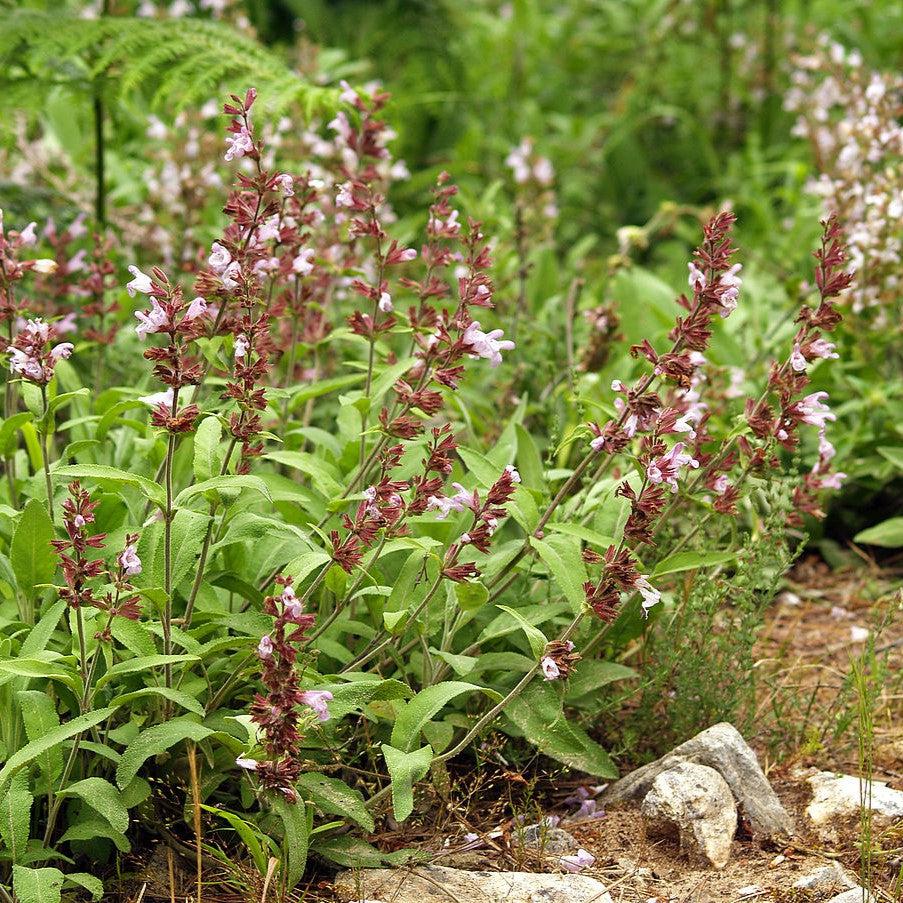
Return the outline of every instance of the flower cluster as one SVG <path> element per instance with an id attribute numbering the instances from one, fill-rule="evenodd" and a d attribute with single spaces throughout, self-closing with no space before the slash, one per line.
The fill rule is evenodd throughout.
<path id="1" fill-rule="evenodd" d="M 98 634 L 99 639 L 109 641 L 111 621 L 117 616 L 136 621 L 141 616 L 137 598 L 129 578 L 141 573 L 141 562 L 137 554 L 138 534 L 127 534 L 123 551 L 116 557 L 115 568 L 108 570 L 103 557 L 89 557 L 89 550 L 102 550 L 105 546 L 106 533 L 89 534 L 89 525 L 95 521 L 94 513 L 99 503 L 91 500 L 89 493 L 77 481 L 68 486 L 69 495 L 63 504 L 63 524 L 67 539 L 53 539 L 50 544 L 60 556 L 66 586 L 60 590 L 60 596 L 73 609 L 92 607 L 107 613 L 106 625 Z M 90 584 L 105 575 L 112 588 L 99 597 Z"/>
<path id="2" fill-rule="evenodd" d="M 302 690 L 297 662 L 298 648 L 305 640 L 304 635 L 313 623 L 314 615 L 303 613 L 303 603 L 294 593 L 291 578 L 277 577 L 278 595 L 266 596 L 263 609 L 274 618 L 273 630 L 261 638 L 257 650 L 266 694 L 256 694 L 250 710 L 252 720 L 260 729 L 260 743 L 267 757 L 263 761 L 241 756 L 237 761 L 238 766 L 254 772 L 264 789 L 279 793 L 292 802 L 298 800 L 294 785 L 301 772 L 302 764 L 299 747 L 303 729 L 311 720 L 326 721 L 329 717 L 327 704 L 333 695 L 327 691 Z"/>
<path id="3" fill-rule="evenodd" d="M 154 425 L 174 434 L 192 430 L 199 411 L 195 403 L 179 408 L 179 394 L 184 387 L 198 384 L 202 377 L 202 366 L 190 353 L 190 346 L 193 341 L 206 333 L 207 303 L 201 296 L 185 303 L 181 287 L 172 285 L 162 271 L 155 267 L 150 277 L 134 266 L 129 266 L 133 278 L 126 287 L 130 295 L 145 294 L 150 297 L 151 306 L 149 310 L 136 312 L 137 321 L 136 332 L 141 340 L 152 334 L 161 334 L 167 337 L 166 345 L 149 347 L 143 355 L 154 364 L 154 375 L 168 387 L 166 391 L 141 399 L 153 408 L 152 421 Z"/>
<path id="4" fill-rule="evenodd" d="M 785 107 L 799 115 L 793 132 L 809 140 L 820 175 L 809 187 L 812 193 L 823 198 L 827 212 L 836 214 L 846 229 L 850 263 L 857 275 L 851 286 L 850 296 L 853 312 L 876 318 L 876 325 L 895 328 L 892 311 L 900 290 L 900 266 L 903 253 L 903 127 L 900 122 L 900 111 L 903 100 L 903 78 L 897 73 L 868 72 L 860 54 L 824 39 L 815 53 L 797 58 L 792 87 L 785 98 Z"/>
<path id="5" fill-rule="evenodd" d="M 56 364 L 61 360 L 69 358 L 74 348 L 71 342 L 54 343 L 56 336 L 56 328 L 40 319 L 27 320 L 24 326 L 16 336 L 9 350 L 10 354 L 9 367 L 12 372 L 37 385 L 46 386 L 53 377 Z"/>

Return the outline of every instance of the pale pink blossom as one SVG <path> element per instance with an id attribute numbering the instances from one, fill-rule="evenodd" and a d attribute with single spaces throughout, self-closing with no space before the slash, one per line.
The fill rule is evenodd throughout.
<path id="1" fill-rule="evenodd" d="M 193 299 L 188 308 L 183 318 L 185 320 L 192 320 L 204 315 L 207 313 L 207 301 L 202 297 L 198 296 Z"/>
<path id="2" fill-rule="evenodd" d="M 213 271 L 218 275 L 222 275 L 232 261 L 231 253 L 219 242 L 213 242 L 211 253 L 208 259 L 208 264 Z"/>
<path id="3" fill-rule="evenodd" d="M 142 564 L 137 552 L 135 544 L 128 544 L 125 548 L 119 555 L 117 559 L 125 574 L 132 576 L 142 573 Z"/>
<path id="4" fill-rule="evenodd" d="M 382 292 L 379 299 L 378 306 L 383 313 L 391 313 L 394 309 L 391 296 L 388 292 Z"/>
<path id="5" fill-rule="evenodd" d="M 560 857 L 560 863 L 566 871 L 573 873 L 577 873 L 591 866 L 595 863 L 595 857 L 585 849 L 579 848 L 576 854 L 567 855 Z"/>
<path id="6" fill-rule="evenodd" d="M 259 642 L 257 649 L 259 657 L 265 659 L 272 657 L 274 647 L 271 639 L 269 635 L 264 635 Z"/>
<path id="7" fill-rule="evenodd" d="M 136 293 L 149 294 L 153 288 L 152 278 L 144 273 L 136 266 L 130 265 L 127 270 L 132 274 L 133 278 L 126 286 L 129 296 L 134 297 Z"/>
<path id="8" fill-rule="evenodd" d="M 560 676 L 560 670 L 558 666 L 552 658 L 546 655 L 541 661 L 541 667 L 545 680 L 550 681 L 557 680 Z"/>
<path id="9" fill-rule="evenodd" d="M 292 262 L 292 271 L 299 275 L 305 276 L 311 273 L 314 268 L 314 264 L 313 260 L 315 256 L 315 250 L 311 248 L 301 250 Z"/>
<path id="10" fill-rule="evenodd" d="M 328 710 L 327 703 L 333 699 L 333 695 L 330 691 L 320 690 L 310 690 L 302 692 L 299 696 L 300 703 L 306 705 L 312 709 L 320 722 L 328 721 L 330 716 Z"/>
<path id="11" fill-rule="evenodd" d="M 655 605 L 661 601 L 661 595 L 658 590 L 651 586 L 646 575 L 640 575 L 634 582 L 634 587 L 641 595 L 643 599 L 642 606 L 645 615 Z"/>
<path id="12" fill-rule="evenodd" d="M 489 360 L 491 367 L 495 368 L 502 363 L 502 352 L 514 349 L 516 344 L 512 341 L 502 339 L 503 333 L 502 329 L 496 329 L 486 333 L 481 330 L 479 321 L 473 321 L 467 328 L 462 337 L 463 342 L 469 346 L 468 351 L 475 356 Z"/>
<path id="13" fill-rule="evenodd" d="M 170 325 L 167 314 L 159 304 L 156 299 L 151 299 L 151 310 L 147 313 L 140 311 L 135 312 L 135 317 L 139 321 L 136 327 L 136 332 L 139 338 L 143 340 L 150 334 L 156 333 Z"/>
<path id="14" fill-rule="evenodd" d="M 225 161 L 228 162 L 242 157 L 253 150 L 253 143 L 250 134 L 246 128 L 242 127 L 238 133 L 231 133 L 227 135 L 226 139 L 228 147 L 224 156 Z"/>

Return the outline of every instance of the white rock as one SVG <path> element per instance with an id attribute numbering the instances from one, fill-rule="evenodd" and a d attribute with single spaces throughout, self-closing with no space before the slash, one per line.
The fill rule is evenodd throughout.
<path id="1" fill-rule="evenodd" d="M 878 903 L 877 898 L 867 892 L 864 893 L 863 888 L 857 886 L 833 897 L 826 903 Z"/>
<path id="2" fill-rule="evenodd" d="M 680 762 L 656 777 L 642 803 L 641 812 L 653 825 L 671 824 L 677 827 L 682 851 L 695 861 L 720 869 L 727 864 L 737 823 L 737 809 L 730 787 L 717 771 L 706 766 L 690 762 Z"/>
<path id="3" fill-rule="evenodd" d="M 574 852 L 579 848 L 579 842 L 569 832 L 556 826 L 533 824 L 514 832 L 513 839 L 515 846 L 519 841 L 525 848 L 533 849 L 546 854 L 565 854 Z"/>
<path id="4" fill-rule="evenodd" d="M 861 793 L 861 783 L 869 784 L 854 776 L 821 771 L 817 771 L 806 778 L 813 791 L 813 797 L 807 809 L 807 814 L 814 824 L 823 825 L 838 817 L 853 815 L 859 813 L 862 800 Z M 885 782 L 871 781 L 870 794 L 865 794 L 866 803 L 874 814 L 889 820 L 903 818 L 903 792 L 889 788 Z"/>
<path id="5" fill-rule="evenodd" d="M 830 864 L 822 866 L 802 876 L 794 883 L 792 887 L 804 889 L 831 888 L 842 887 L 848 889 L 857 887 L 856 882 L 849 876 L 844 868 L 837 861 Z"/>
<path id="6" fill-rule="evenodd" d="M 334 887 L 340 901 L 355 901 L 365 897 L 390 900 L 394 903 L 449 903 L 453 900 L 484 903 L 614 903 L 601 882 L 587 875 L 573 874 L 542 874 L 509 872 L 467 871 L 437 866 L 421 866 L 413 869 L 368 869 L 342 872 L 337 876 Z"/>
<path id="7" fill-rule="evenodd" d="M 663 758 L 640 768 L 614 783 L 599 796 L 599 802 L 608 805 L 629 800 L 642 800 L 656 776 L 681 761 L 693 762 L 715 769 L 726 781 L 754 832 L 765 837 L 782 839 L 793 833 L 793 822 L 774 792 L 759 765 L 755 754 L 732 724 L 721 722 L 705 730 L 678 746 Z"/>

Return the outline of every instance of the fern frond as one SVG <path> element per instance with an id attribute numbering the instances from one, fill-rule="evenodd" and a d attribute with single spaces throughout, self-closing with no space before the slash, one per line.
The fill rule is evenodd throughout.
<path id="1" fill-rule="evenodd" d="M 224 91 L 242 92 L 251 84 L 258 89 L 261 105 L 275 115 L 297 104 L 308 115 L 331 113 L 339 107 L 338 90 L 312 84 L 288 67 L 283 60 L 253 40 L 217 22 L 193 19 L 163 20 L 109 17 L 92 20 L 51 15 L 31 10 L 19 10 L 0 16 L 0 83 L 7 101 L 11 96 L 18 102 L 39 100 L 51 88 L 61 83 L 94 91 L 102 84 L 105 95 L 142 95 L 154 108 L 172 111 L 200 104 Z"/>

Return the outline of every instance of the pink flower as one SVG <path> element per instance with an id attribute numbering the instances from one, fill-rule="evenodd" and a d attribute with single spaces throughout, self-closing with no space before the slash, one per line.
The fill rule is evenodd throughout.
<path id="1" fill-rule="evenodd" d="M 119 554 L 117 561 L 127 575 L 132 576 L 142 573 L 142 564 L 134 544 L 130 544 Z"/>
<path id="2" fill-rule="evenodd" d="M 276 182 L 279 186 L 284 197 L 290 197 L 294 196 L 293 183 L 293 179 L 291 175 L 284 173 L 276 177 Z"/>
<path id="3" fill-rule="evenodd" d="M 34 245 L 37 243 L 36 228 L 36 222 L 31 222 L 19 233 L 19 240 L 23 246 L 29 247 Z"/>
<path id="4" fill-rule="evenodd" d="M 213 271 L 218 275 L 222 275 L 232 261 L 230 253 L 224 246 L 217 242 L 212 243 L 212 250 L 208 260 L 208 264 Z"/>
<path id="5" fill-rule="evenodd" d="M 836 415 L 832 413 L 828 407 L 822 400 L 828 397 L 828 392 L 821 391 L 810 394 L 792 406 L 793 411 L 799 421 L 824 429 L 828 421 L 836 420 Z"/>
<path id="6" fill-rule="evenodd" d="M 353 197 L 352 186 L 351 182 L 347 182 L 342 184 L 336 197 L 336 205 L 346 207 L 352 208 L 356 205 Z"/>
<path id="7" fill-rule="evenodd" d="M 44 369 L 40 362 L 29 354 L 18 348 L 12 348 L 9 364 L 11 372 L 20 374 L 33 381 L 42 381 L 44 376 Z"/>
<path id="8" fill-rule="evenodd" d="M 51 351 L 51 357 L 55 363 L 56 362 L 62 359 L 68 359 L 71 355 L 74 349 L 74 345 L 69 342 L 64 342 L 53 347 Z"/>
<path id="9" fill-rule="evenodd" d="M 315 713 L 319 721 L 323 722 L 328 721 L 330 716 L 327 706 L 328 701 L 333 700 L 333 695 L 331 692 L 322 690 L 311 690 L 302 692 L 299 696 L 299 701 L 303 704 L 311 708 Z"/>
<path id="10" fill-rule="evenodd" d="M 790 358 L 790 363 L 793 370 L 797 372 L 804 372 L 807 366 L 807 362 L 798 344 L 795 344 Z"/>
<path id="11" fill-rule="evenodd" d="M 153 408 L 163 405 L 170 409 L 172 408 L 174 393 L 173 387 L 170 387 L 166 390 L 146 396 L 139 397 L 139 401 Z"/>
<path id="12" fill-rule="evenodd" d="M 467 328 L 462 338 L 463 342 L 469 346 L 468 351 L 475 356 L 489 360 L 493 369 L 502 363 L 501 351 L 508 351 L 515 348 L 515 343 L 509 340 L 501 340 L 503 332 L 500 328 L 487 333 L 483 332 L 478 321 L 474 321 Z"/>
<path id="13" fill-rule="evenodd" d="M 514 466 L 509 464 L 505 468 L 505 472 L 509 474 L 511 479 L 513 483 L 517 484 L 521 483 L 521 477 L 519 473 Z"/>
<path id="14" fill-rule="evenodd" d="M 557 680 L 560 676 L 560 670 L 558 666 L 552 658 L 546 655 L 541 661 L 541 667 L 545 680 L 550 681 Z"/>
<path id="15" fill-rule="evenodd" d="M 645 615 L 649 610 L 661 600 L 661 595 L 659 591 L 652 587 L 648 580 L 648 576 L 640 575 L 634 582 L 634 587 L 641 595 L 643 599 L 642 606 Z"/>
<path id="16" fill-rule="evenodd" d="M 202 297 L 198 296 L 193 299 L 188 308 L 183 318 L 185 320 L 191 320 L 204 315 L 207 311 L 207 301 Z"/>
<path id="17" fill-rule="evenodd" d="M 577 873 L 593 865 L 596 857 L 581 847 L 576 854 L 570 855 L 562 856 L 559 861 L 566 871 L 573 873 Z"/>
<path id="18" fill-rule="evenodd" d="M 130 297 L 134 297 L 137 292 L 144 294 L 149 294 L 153 288 L 152 278 L 143 273 L 137 266 L 129 265 L 128 270 L 134 278 L 125 286 Z"/>
<path id="19" fill-rule="evenodd" d="M 705 273 L 692 261 L 688 263 L 689 277 L 688 281 L 689 287 L 695 291 L 706 288 L 707 281 Z"/>
<path id="20" fill-rule="evenodd" d="M 224 287 L 229 290 L 236 288 L 238 284 L 237 278 L 241 275 L 241 268 L 238 261 L 231 261 L 220 276 L 221 281 Z"/>
<path id="21" fill-rule="evenodd" d="M 264 635 L 261 639 L 257 647 L 258 655 L 263 659 L 267 659 L 272 656 L 274 647 L 271 639 L 269 635 Z"/>
<path id="22" fill-rule="evenodd" d="M 136 312 L 135 315 L 139 322 L 136 328 L 136 332 L 139 338 L 143 340 L 150 334 L 156 333 L 169 325 L 168 317 L 165 311 L 159 304 L 156 299 L 151 299 L 151 310 L 147 313 L 140 311 Z"/>
<path id="23" fill-rule="evenodd" d="M 314 268 L 313 258 L 315 257 L 315 252 L 313 248 L 302 249 L 292 262 L 292 269 L 297 275 L 305 276 L 309 274 Z"/>
<path id="24" fill-rule="evenodd" d="M 680 468 L 687 466 L 698 469 L 699 463 L 692 456 L 683 452 L 684 443 L 678 442 L 666 453 L 649 464 L 646 471 L 647 480 L 653 484 L 666 483 L 671 487 L 672 493 L 678 490 L 677 479 Z"/>
<path id="25" fill-rule="evenodd" d="M 243 333 L 236 338 L 234 346 L 234 357 L 237 359 L 243 359 L 248 353 L 250 346 L 248 338 Z"/>
<path id="26" fill-rule="evenodd" d="M 383 313 L 391 313 L 394 309 L 391 296 L 388 292 L 382 292 L 379 299 L 378 306 Z"/>
<path id="27" fill-rule="evenodd" d="M 257 761 L 246 757 L 239 757 L 235 760 L 237 765 L 241 768 L 252 771 L 256 770 L 258 765 Z"/>
<path id="28" fill-rule="evenodd" d="M 247 128 L 243 127 L 238 133 L 232 133 L 227 135 L 226 139 L 228 147 L 224 156 L 225 162 L 230 162 L 234 159 L 240 158 L 253 150 L 253 142 Z"/>

